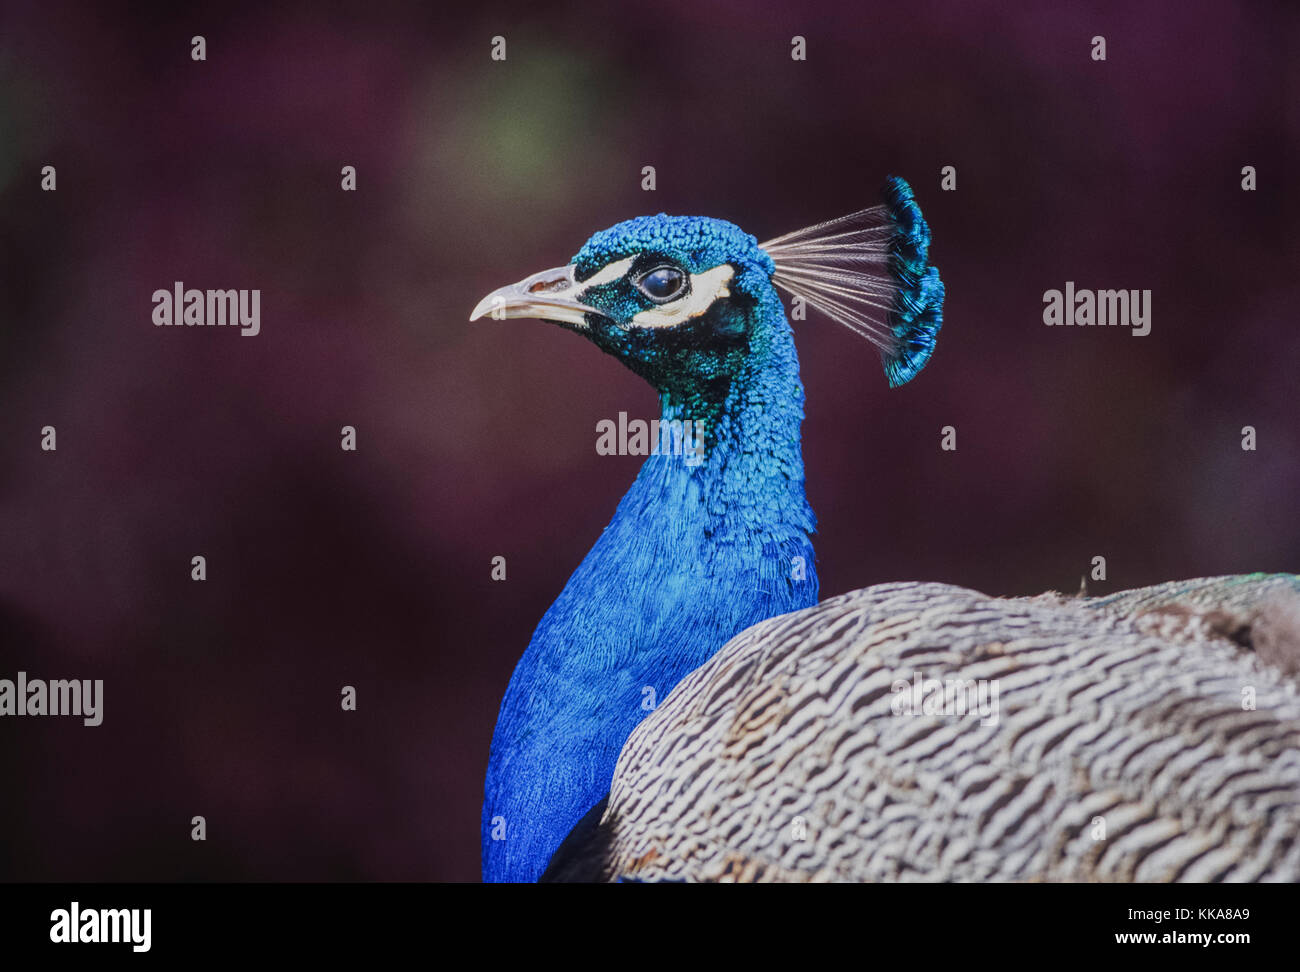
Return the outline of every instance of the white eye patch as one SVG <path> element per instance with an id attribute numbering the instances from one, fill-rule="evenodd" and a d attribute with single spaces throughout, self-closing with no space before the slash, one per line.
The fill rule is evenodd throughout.
<path id="1" fill-rule="evenodd" d="M 730 264 L 721 264 L 713 269 L 690 276 L 691 285 L 688 293 L 673 301 L 638 312 L 630 321 L 630 326 L 656 328 L 676 326 L 705 313 L 716 300 L 730 295 L 729 284 L 736 272 Z"/>
<path id="2" fill-rule="evenodd" d="M 630 326 L 652 328 L 674 327 L 703 314 L 719 298 L 730 296 L 729 284 L 736 271 L 730 264 L 722 264 L 705 272 L 690 275 L 691 287 L 683 296 L 672 301 L 639 312 L 629 321 Z M 584 290 L 617 281 L 629 273 L 635 258 L 628 258 L 608 264 L 581 284 Z"/>

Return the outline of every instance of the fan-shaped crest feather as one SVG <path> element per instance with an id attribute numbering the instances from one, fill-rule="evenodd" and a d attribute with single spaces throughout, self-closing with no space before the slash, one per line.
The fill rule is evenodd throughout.
<path id="1" fill-rule="evenodd" d="M 760 245 L 775 261 L 774 283 L 875 344 L 881 351 L 883 365 L 891 388 L 909 381 L 924 367 L 933 351 L 942 320 L 944 288 L 936 268 L 928 264 L 930 231 L 907 181 L 891 175 L 883 188 L 885 203 L 781 236 Z"/>

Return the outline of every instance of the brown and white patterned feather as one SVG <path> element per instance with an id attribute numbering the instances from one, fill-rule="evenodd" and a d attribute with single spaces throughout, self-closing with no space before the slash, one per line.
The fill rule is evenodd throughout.
<path id="1" fill-rule="evenodd" d="M 1300 881 L 1300 689 L 1292 662 L 1300 658 L 1300 579 L 1293 575 L 1253 575 L 1167 584 L 1100 598 L 997 598 L 943 584 L 895 583 L 859 590 L 749 628 L 683 681 L 629 738 L 618 762 L 609 798 L 556 853 L 547 880 L 936 881 Z M 895 713 L 895 683 L 924 679 L 982 680 L 998 687 L 998 716 Z"/>

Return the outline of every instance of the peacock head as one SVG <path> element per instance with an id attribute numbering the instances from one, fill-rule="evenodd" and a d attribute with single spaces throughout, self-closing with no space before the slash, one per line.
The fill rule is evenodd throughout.
<path id="1" fill-rule="evenodd" d="M 542 318 L 581 334 L 665 393 L 692 397 L 725 389 L 774 348 L 787 346 L 789 329 L 776 289 L 786 290 L 794 302 L 820 310 L 877 345 L 891 386 L 914 378 L 930 357 L 941 322 L 943 287 L 936 268 L 928 265 L 929 229 L 906 181 L 890 178 L 881 205 L 759 244 L 755 237 L 726 221 L 701 217 L 645 216 L 622 222 L 591 237 L 568 265 L 541 272 L 489 294 L 475 308 L 470 318 Z"/>

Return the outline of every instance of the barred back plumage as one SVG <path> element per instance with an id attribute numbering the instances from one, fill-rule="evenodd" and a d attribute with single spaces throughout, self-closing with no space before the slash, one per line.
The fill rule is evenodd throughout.
<path id="1" fill-rule="evenodd" d="M 1235 881 L 1300 880 L 1300 686 L 1286 668 L 1300 656 L 1300 577 L 1285 574 L 1203 579 L 1095 598 L 1039 597 L 1006 600 L 943 584 L 886 584 L 853 592 L 749 628 L 688 677 L 630 737 L 617 764 L 610 797 L 555 855 L 547 880 L 935 881 L 1036 880 Z M 898 711 L 899 682 L 911 686 L 918 674 L 925 679 L 996 680 L 1000 712 L 993 722 L 971 715 Z"/>

